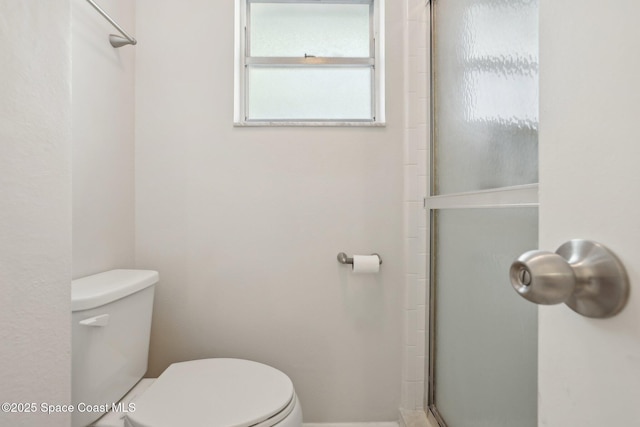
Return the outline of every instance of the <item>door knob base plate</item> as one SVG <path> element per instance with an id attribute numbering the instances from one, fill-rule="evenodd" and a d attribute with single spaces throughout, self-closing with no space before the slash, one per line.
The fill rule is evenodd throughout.
<path id="1" fill-rule="evenodd" d="M 600 243 L 581 239 L 577 239 L 566 242 L 557 249 L 556 253 L 566 259 L 575 272 L 576 278 L 576 287 L 574 293 L 564 302 L 574 311 L 584 316 L 592 318 L 606 318 L 614 316 L 624 308 L 629 296 L 629 280 L 625 269 L 619 259 L 613 253 Z"/>

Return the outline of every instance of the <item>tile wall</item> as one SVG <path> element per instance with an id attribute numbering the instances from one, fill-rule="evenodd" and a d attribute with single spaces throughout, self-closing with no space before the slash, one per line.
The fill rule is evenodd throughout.
<path id="1" fill-rule="evenodd" d="M 429 116 L 429 5 L 423 0 L 407 0 L 405 5 L 406 9 L 407 23 L 405 32 L 406 42 L 406 63 L 405 89 L 407 96 L 406 134 L 404 144 L 404 217 L 405 285 L 402 392 L 401 397 L 402 409 L 419 410 L 424 408 L 425 380 L 427 313 L 427 262 L 429 254 L 427 212 L 423 207 L 423 199 L 427 194 L 430 121 Z"/>

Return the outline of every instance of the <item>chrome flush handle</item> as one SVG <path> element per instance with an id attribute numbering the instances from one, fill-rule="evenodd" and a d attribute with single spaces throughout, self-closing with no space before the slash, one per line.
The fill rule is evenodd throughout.
<path id="1" fill-rule="evenodd" d="M 513 262 L 510 269 L 510 278 L 513 288 L 524 298 L 537 304 L 550 305 L 564 303 L 578 313 L 590 318 L 605 318 L 614 316 L 624 308 L 629 296 L 629 280 L 624 267 L 617 257 L 602 244 L 587 240 L 576 239 L 565 243 L 554 253 L 546 251 L 535 250 L 524 253 Z"/>

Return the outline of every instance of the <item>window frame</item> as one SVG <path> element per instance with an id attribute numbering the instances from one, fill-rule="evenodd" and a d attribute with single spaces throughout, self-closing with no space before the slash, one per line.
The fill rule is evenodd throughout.
<path id="1" fill-rule="evenodd" d="M 383 20 L 384 0 L 236 0 L 235 68 L 234 83 L 234 126 L 385 126 L 384 98 L 384 43 Z M 369 57 L 318 57 L 312 56 L 298 57 L 254 57 L 250 55 L 250 9 L 252 3 L 326 4 L 370 4 L 369 47 Z M 249 119 L 248 69 L 259 66 L 289 68 L 300 67 L 312 69 L 325 67 L 330 68 L 346 67 L 351 68 L 371 68 L 371 119 Z"/>

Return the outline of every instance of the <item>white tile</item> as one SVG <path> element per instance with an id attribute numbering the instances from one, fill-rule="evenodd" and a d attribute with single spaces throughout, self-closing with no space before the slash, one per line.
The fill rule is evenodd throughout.
<path id="1" fill-rule="evenodd" d="M 425 228 L 418 228 L 417 231 L 418 237 L 417 235 L 418 241 L 418 250 L 420 254 L 426 254 L 428 250 L 428 242 L 427 229 Z"/>
<path id="2" fill-rule="evenodd" d="M 417 72 L 420 73 L 425 73 L 429 72 L 428 65 L 428 61 L 424 60 L 426 61 L 418 61 L 416 65 L 417 67 Z M 426 47 L 424 48 L 419 48 L 416 53 L 416 57 L 428 58 L 428 51 Z"/>
<path id="3" fill-rule="evenodd" d="M 415 346 L 406 346 L 405 360 L 404 362 L 407 367 L 405 380 L 410 381 L 418 381 L 417 374 L 417 361 L 416 350 Z"/>
<path id="4" fill-rule="evenodd" d="M 415 91 L 417 92 L 419 99 L 423 99 L 428 102 L 429 96 L 429 73 L 417 73 L 416 82 L 416 87 Z M 417 57 L 415 57 L 419 60 L 424 60 Z"/>
<path id="5" fill-rule="evenodd" d="M 427 262 L 428 257 L 426 253 L 420 253 L 416 254 L 416 270 L 419 279 L 426 278 Z M 416 247 L 418 244 L 418 239 L 414 239 L 416 240 Z"/>
<path id="6" fill-rule="evenodd" d="M 404 200 L 407 201 L 418 201 L 418 188 L 419 184 L 418 182 L 417 165 L 406 165 L 404 169 L 404 191 L 405 189 Z"/>
<path id="7" fill-rule="evenodd" d="M 408 76 L 413 76 L 417 77 L 420 72 L 421 65 L 421 61 L 418 61 L 419 56 L 418 55 L 418 50 L 417 50 L 413 52 L 409 52 L 408 61 L 408 68 L 407 70 Z"/>
<path id="8" fill-rule="evenodd" d="M 425 328 L 427 289 L 426 269 L 428 252 L 428 211 L 422 208 L 422 200 L 427 194 L 429 131 L 429 87 L 428 60 L 429 28 L 428 9 L 423 0 L 407 0 L 408 26 L 407 33 L 409 45 L 408 50 L 407 91 L 407 134 L 404 151 L 405 176 L 404 197 L 405 221 L 404 225 L 405 249 L 405 309 L 403 323 L 403 378 L 401 394 L 402 407 L 409 410 L 423 410 L 426 342 L 426 333 Z"/>
<path id="9" fill-rule="evenodd" d="M 415 202 L 410 202 L 410 207 L 412 211 L 412 217 L 415 218 L 415 223 L 411 225 L 415 227 L 416 238 L 419 234 L 420 224 L 420 217 L 424 215 L 423 202 L 422 200 L 419 200 Z"/>
<path id="10" fill-rule="evenodd" d="M 418 128 L 409 128 L 407 132 L 407 137 L 405 142 L 404 163 L 405 165 L 414 164 L 412 165 L 418 164 L 418 149 L 419 145 L 418 134 Z"/>
<path id="11" fill-rule="evenodd" d="M 404 237 L 411 237 L 415 238 L 419 237 L 419 224 L 420 206 L 419 202 L 405 202 L 404 206 L 405 208 Z"/>
<path id="12" fill-rule="evenodd" d="M 418 92 L 418 87 L 420 86 L 420 82 L 418 80 L 419 76 L 418 69 L 418 62 L 422 59 L 417 56 L 409 54 L 408 59 L 408 67 L 407 71 L 408 85 L 408 92 Z M 408 52 L 414 52 L 412 49 Z"/>
<path id="13" fill-rule="evenodd" d="M 430 8 L 427 4 L 421 11 L 421 13 L 419 19 L 427 25 L 427 29 L 426 32 L 427 36 L 429 36 L 430 18 Z M 425 3 L 426 5 L 426 0 Z"/>
<path id="14" fill-rule="evenodd" d="M 416 360 L 417 366 L 417 378 L 418 376 L 420 383 L 421 381 L 424 385 L 425 375 L 425 362 L 426 360 L 424 356 L 417 356 Z"/>
<path id="15" fill-rule="evenodd" d="M 407 274 L 418 274 L 418 257 L 417 242 L 417 238 L 408 238 L 404 240 L 406 244 L 405 261 L 406 265 L 405 270 Z"/>
<path id="16" fill-rule="evenodd" d="M 427 159 L 428 155 L 427 150 L 420 149 L 416 151 L 416 160 L 418 175 L 419 177 L 423 177 L 425 178 L 418 178 L 426 181 L 427 173 Z M 418 144 L 416 140 L 416 147 Z M 416 134 L 418 133 L 416 128 Z"/>
<path id="17" fill-rule="evenodd" d="M 415 398 L 416 400 L 415 388 L 412 382 L 406 381 L 402 381 L 401 395 L 402 407 L 405 409 L 411 409 L 411 410 L 415 409 Z"/>
<path id="18" fill-rule="evenodd" d="M 419 102 L 419 97 L 417 92 L 410 92 L 407 94 L 408 98 L 408 104 L 409 108 L 408 115 L 408 128 L 416 128 L 420 122 L 420 118 L 418 116 L 420 108 L 418 104 Z M 416 71 L 410 69 L 410 73 L 414 76 Z M 412 68 L 417 68 L 417 65 L 414 64 Z"/>
<path id="19" fill-rule="evenodd" d="M 417 308 L 420 303 L 417 297 L 418 295 L 418 278 L 416 274 L 406 274 L 406 290 L 405 309 L 410 310 L 417 310 Z"/>
<path id="20" fill-rule="evenodd" d="M 408 37 L 409 39 L 408 50 L 410 54 L 416 52 L 418 52 L 419 48 L 423 48 L 426 47 L 424 43 L 424 37 L 421 37 L 420 32 L 420 24 L 417 19 L 419 17 L 415 14 L 411 14 L 416 19 L 410 19 L 408 22 Z"/>
<path id="21" fill-rule="evenodd" d="M 415 409 L 419 410 L 420 409 L 424 409 L 424 382 L 419 382 L 415 383 L 415 399 L 416 397 L 415 405 Z"/>
<path id="22" fill-rule="evenodd" d="M 427 331 L 418 329 L 416 347 L 416 353 L 417 357 L 425 357 L 427 351 L 426 344 Z"/>
<path id="23" fill-rule="evenodd" d="M 416 325 L 419 330 L 424 330 L 424 328 L 426 324 L 426 306 L 424 305 L 418 305 L 417 308 L 417 314 Z"/>
<path id="24" fill-rule="evenodd" d="M 420 94 L 417 94 L 418 98 L 417 103 L 417 124 L 419 125 L 428 123 L 429 119 L 427 111 L 427 100 L 424 96 L 420 96 Z"/>
<path id="25" fill-rule="evenodd" d="M 417 292 L 416 298 L 418 302 L 418 305 L 423 304 L 427 305 L 427 293 L 428 283 L 426 278 L 418 278 L 417 280 L 417 284 L 416 288 Z"/>
<path id="26" fill-rule="evenodd" d="M 418 137 L 417 135 L 418 147 L 419 150 L 428 150 L 430 142 L 430 136 L 428 130 L 428 124 L 424 124 L 417 127 Z"/>
<path id="27" fill-rule="evenodd" d="M 426 176 L 422 176 L 421 178 L 418 178 L 417 171 L 417 164 L 415 168 L 416 173 L 417 189 L 417 200 L 418 200 L 422 201 L 425 196 L 426 198 L 427 194 L 427 181 Z"/>
<path id="28" fill-rule="evenodd" d="M 407 20 L 415 20 L 419 17 L 416 13 L 416 6 L 417 0 L 406 0 L 406 2 L 402 2 L 406 4 L 407 10 Z"/>
<path id="29" fill-rule="evenodd" d="M 406 20 L 409 21 L 416 21 L 420 18 L 419 17 L 418 15 L 414 13 L 414 4 L 416 0 L 409 0 L 405 1 L 401 1 L 401 7 L 404 7 L 406 11 Z"/>
<path id="30" fill-rule="evenodd" d="M 419 41 L 416 47 L 420 49 L 425 49 L 429 46 L 427 45 L 428 37 L 428 26 L 424 18 L 424 9 L 421 9 L 416 16 L 417 20 L 416 30 L 417 32 L 416 36 Z"/>
<path id="31" fill-rule="evenodd" d="M 406 310 L 407 322 L 407 338 L 406 345 L 413 347 L 413 357 L 415 357 L 416 350 L 415 348 L 417 341 L 417 316 L 418 318 L 417 310 Z"/>
<path id="32" fill-rule="evenodd" d="M 433 427 L 429 423 L 427 419 L 426 415 L 424 411 L 400 409 L 400 418 L 399 422 L 401 427 Z"/>
<path id="33" fill-rule="evenodd" d="M 408 20 L 419 20 L 423 10 L 425 9 L 425 0 L 408 0 L 407 4 L 408 6 Z"/>
<path id="34" fill-rule="evenodd" d="M 429 217 L 429 210 L 425 209 L 421 206 L 421 214 L 419 215 L 419 219 L 418 224 L 419 228 L 427 228 L 428 230 L 428 223 L 430 222 Z"/>
<path id="35" fill-rule="evenodd" d="M 402 350 L 401 352 L 402 354 L 401 364 L 402 363 L 401 369 L 401 377 L 402 381 L 407 381 L 408 379 L 408 368 L 409 364 L 407 363 L 408 355 L 408 350 L 409 346 L 408 346 L 403 343 Z M 404 321 L 405 327 L 407 323 L 406 317 L 407 319 L 407 313 L 405 313 L 405 319 Z M 405 328 L 404 334 L 406 338 L 406 327 Z M 405 341 L 406 343 L 406 339 L 405 337 Z"/>

